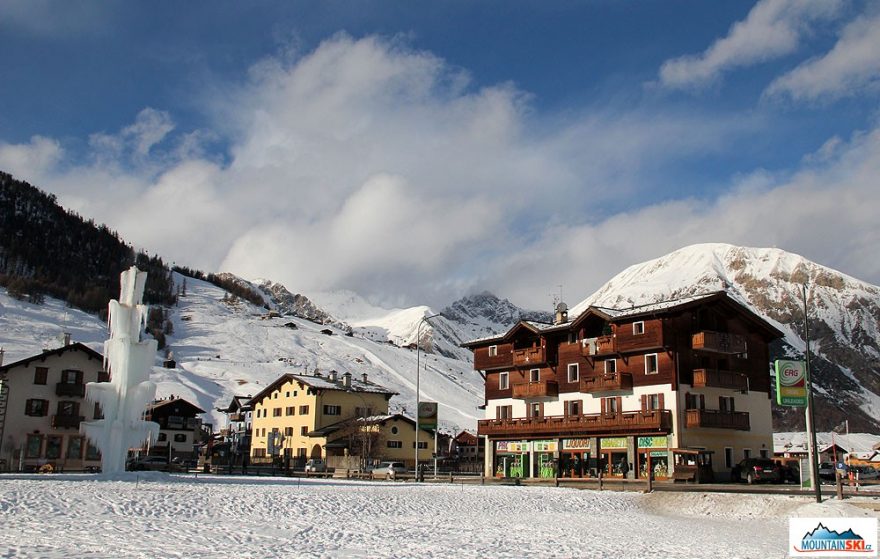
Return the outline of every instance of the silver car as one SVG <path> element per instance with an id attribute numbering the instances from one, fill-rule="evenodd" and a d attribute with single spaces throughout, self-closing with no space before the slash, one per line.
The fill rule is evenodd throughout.
<path id="1" fill-rule="evenodd" d="M 397 462 L 389 461 L 380 463 L 377 467 L 373 469 L 371 474 L 373 479 L 387 479 L 389 480 L 394 479 L 401 474 L 406 474 L 408 470 L 402 462 Z"/>

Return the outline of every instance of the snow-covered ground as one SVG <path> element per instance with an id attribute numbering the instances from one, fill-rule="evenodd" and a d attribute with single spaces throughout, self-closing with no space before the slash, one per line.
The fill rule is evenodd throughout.
<path id="1" fill-rule="evenodd" d="M 271 478 L 199 477 L 153 473 L 141 474 L 137 483 L 132 473 L 112 479 L 86 475 L 6 476 L 0 478 L 0 556 L 13 557 L 495 557 L 734 558 L 786 557 L 788 517 L 877 516 L 876 512 L 834 501 L 818 505 L 806 497 L 664 493 L 645 494 L 544 487 L 491 486 Z"/>

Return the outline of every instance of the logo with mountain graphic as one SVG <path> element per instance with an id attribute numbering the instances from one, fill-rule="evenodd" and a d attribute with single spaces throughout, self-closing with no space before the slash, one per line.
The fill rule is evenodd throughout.
<path id="1" fill-rule="evenodd" d="M 872 518 L 860 518 L 813 519 L 794 518 L 790 520 L 790 555 L 795 556 L 803 555 L 812 556 L 831 556 L 844 557 L 848 556 L 869 557 L 877 557 L 877 520 Z"/>

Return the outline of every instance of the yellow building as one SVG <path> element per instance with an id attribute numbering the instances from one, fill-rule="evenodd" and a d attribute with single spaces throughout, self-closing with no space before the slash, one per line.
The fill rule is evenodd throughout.
<path id="1" fill-rule="evenodd" d="M 401 414 L 386 414 L 367 417 L 351 418 L 312 432 L 311 436 L 323 439 L 330 467 L 360 467 L 374 465 L 382 461 L 391 461 L 402 462 L 409 468 L 414 468 L 415 448 L 415 421 Z M 419 432 L 419 462 L 426 465 L 431 458 L 434 450 L 434 432 L 420 427 Z M 343 460 L 346 456 L 357 457 L 346 464 Z"/>

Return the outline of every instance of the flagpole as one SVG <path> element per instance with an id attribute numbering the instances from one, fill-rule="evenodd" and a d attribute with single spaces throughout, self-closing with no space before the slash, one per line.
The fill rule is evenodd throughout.
<path id="1" fill-rule="evenodd" d="M 807 302 L 806 284 L 802 284 L 802 289 L 804 309 L 804 330 L 806 347 L 805 350 L 805 367 L 806 371 L 805 378 L 807 389 L 807 400 L 806 421 L 810 445 L 810 469 L 811 477 L 814 487 L 817 504 L 822 502 L 821 487 L 821 483 L 817 476 L 819 471 L 817 451 L 817 441 L 814 420 L 813 392 L 810 365 L 810 349 Z"/>

